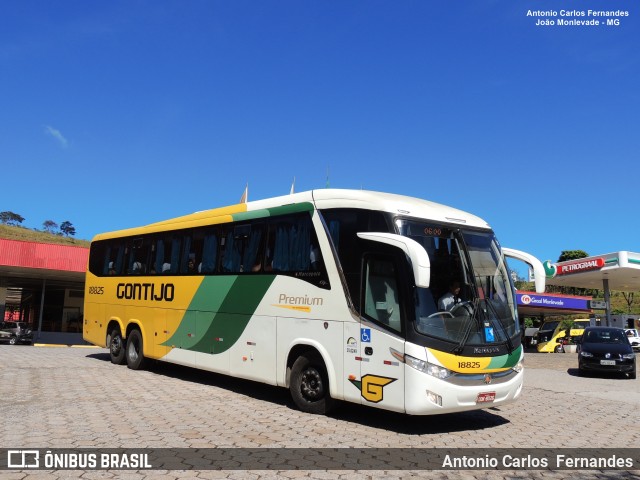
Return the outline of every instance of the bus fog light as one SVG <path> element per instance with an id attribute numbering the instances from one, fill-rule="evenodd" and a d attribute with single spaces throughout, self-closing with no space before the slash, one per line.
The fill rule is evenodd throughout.
<path id="1" fill-rule="evenodd" d="M 427 390 L 426 393 L 428 400 L 432 403 L 439 406 L 442 406 L 442 397 L 439 395 L 433 392 Z"/>

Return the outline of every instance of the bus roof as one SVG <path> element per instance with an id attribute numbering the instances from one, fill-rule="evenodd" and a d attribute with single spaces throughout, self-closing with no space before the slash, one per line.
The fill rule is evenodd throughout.
<path id="1" fill-rule="evenodd" d="M 264 217 L 269 216 L 269 209 L 281 207 L 291 207 L 302 204 L 308 204 L 310 210 L 314 204 L 316 209 L 345 208 L 354 208 L 380 211 L 415 218 L 422 218 L 440 222 L 457 224 L 479 228 L 491 228 L 488 224 L 479 217 L 451 207 L 421 199 L 402 195 L 362 190 L 338 189 L 319 189 L 217 208 L 201 211 L 139 227 L 99 234 L 92 240 L 97 240 L 157 232 L 178 228 L 188 228 L 206 224 L 228 223 L 242 219 L 249 212 L 255 212 L 259 216 L 259 211 L 264 211 Z"/>

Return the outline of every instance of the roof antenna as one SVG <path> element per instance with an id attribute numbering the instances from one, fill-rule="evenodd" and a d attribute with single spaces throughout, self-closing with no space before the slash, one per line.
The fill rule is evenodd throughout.
<path id="1" fill-rule="evenodd" d="M 290 191 L 290 195 L 294 194 L 295 181 L 295 177 L 294 175 L 293 180 Z"/>
<path id="2" fill-rule="evenodd" d="M 330 188 L 329 177 L 329 166 L 327 166 L 327 170 L 326 183 L 326 187 L 324 188 Z"/>

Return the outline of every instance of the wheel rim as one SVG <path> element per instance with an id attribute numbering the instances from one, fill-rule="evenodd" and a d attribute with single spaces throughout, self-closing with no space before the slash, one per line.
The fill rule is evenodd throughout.
<path id="1" fill-rule="evenodd" d="M 301 380 L 301 392 L 304 398 L 308 401 L 316 401 L 323 397 L 323 387 L 322 378 L 319 372 L 314 368 L 309 368 L 303 372 Z"/>
<path id="2" fill-rule="evenodd" d="M 135 362 L 138 358 L 139 352 L 139 347 L 138 342 L 133 339 L 132 340 L 129 344 L 128 351 L 128 355 L 131 362 Z"/>
<path id="3" fill-rule="evenodd" d="M 120 354 L 122 347 L 122 340 L 120 336 L 116 336 L 112 338 L 111 343 L 111 351 L 112 355 L 117 356 Z"/>

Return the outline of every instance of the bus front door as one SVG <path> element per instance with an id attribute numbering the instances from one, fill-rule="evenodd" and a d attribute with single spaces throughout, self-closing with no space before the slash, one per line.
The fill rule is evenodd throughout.
<path id="1" fill-rule="evenodd" d="M 363 286 L 361 300 L 362 321 L 360 328 L 360 370 L 361 376 L 359 384 L 361 392 L 361 403 L 401 412 L 404 412 L 404 365 L 401 360 L 404 356 L 405 342 L 402 336 L 402 326 L 403 322 L 398 277 L 393 256 L 381 255 L 370 255 L 365 257 L 363 265 Z"/>
<path id="2" fill-rule="evenodd" d="M 361 352 L 361 376 L 360 380 L 361 398 L 361 403 L 399 412 L 404 412 L 404 364 L 392 355 L 393 350 L 401 356 L 404 352 L 404 340 L 387 332 L 370 326 L 363 322 L 361 326 L 360 340 Z"/>

